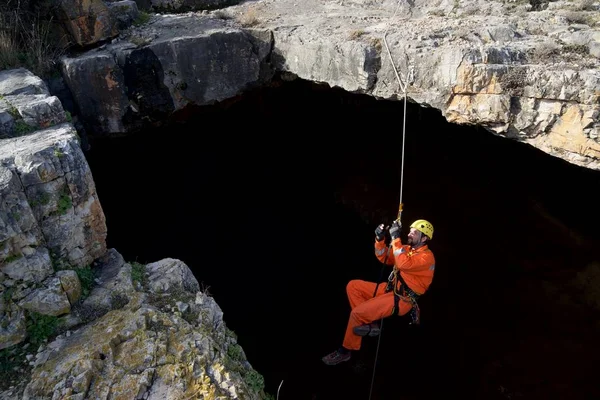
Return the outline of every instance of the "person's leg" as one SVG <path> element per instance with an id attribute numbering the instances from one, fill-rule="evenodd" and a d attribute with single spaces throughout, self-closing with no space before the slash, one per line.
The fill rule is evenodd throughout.
<path id="1" fill-rule="evenodd" d="M 354 310 L 362 304 L 373 299 L 373 294 L 377 285 L 376 283 L 359 280 L 351 280 L 347 286 L 347 293 L 351 308 Z M 347 361 L 351 358 L 351 351 L 352 349 L 344 344 L 344 345 L 321 359 L 326 365 L 335 365 L 342 362 Z M 380 298 L 380 296 L 385 295 L 385 289 L 386 283 L 382 282 L 377 288 L 376 298 Z M 361 336 L 354 335 L 359 341 L 358 347 L 360 347 Z M 391 301 L 392 302 L 387 313 L 389 314 L 393 305 L 393 297 Z M 346 331 L 346 336 L 348 335 Z"/>
<path id="2" fill-rule="evenodd" d="M 372 299 L 375 291 L 376 290 L 375 296 L 384 295 L 387 282 L 383 282 L 378 285 L 374 283 L 361 280 L 354 280 L 349 282 L 346 289 L 351 308 L 352 309 L 366 301 Z M 366 335 L 375 336 L 379 334 L 379 325 L 377 321 L 372 324 L 365 325 L 359 328 L 359 331 L 354 332 L 360 336 L 364 336 Z"/>
<path id="3" fill-rule="evenodd" d="M 376 283 L 362 280 L 351 280 L 347 285 L 346 290 L 351 309 L 353 309 L 358 305 L 372 298 L 373 298 L 373 294 L 377 285 Z M 384 293 L 386 284 L 385 282 L 379 284 L 377 288 L 377 296 L 378 296 Z"/>
<path id="4" fill-rule="evenodd" d="M 362 337 L 354 333 L 354 328 L 363 325 L 382 319 L 391 315 L 394 302 L 393 293 L 389 292 L 377 296 L 358 305 L 351 311 L 343 342 L 343 347 L 349 350 L 359 350 L 362 342 Z M 400 300 L 399 303 L 399 315 L 404 315 L 413 307 L 410 303 Z"/>

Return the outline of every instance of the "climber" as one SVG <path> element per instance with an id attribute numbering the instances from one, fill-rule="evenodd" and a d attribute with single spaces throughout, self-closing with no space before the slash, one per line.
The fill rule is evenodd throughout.
<path id="1" fill-rule="evenodd" d="M 428 246 L 428 242 L 432 239 L 433 231 L 433 225 L 426 220 L 420 219 L 410 224 L 410 231 L 407 236 L 407 244 L 402 244 L 400 234 L 402 225 L 398 220 L 394 221 L 389 229 L 391 249 L 385 244 L 385 233 L 387 228 L 382 223 L 375 229 L 375 255 L 380 262 L 394 267 L 386 285 L 378 284 L 361 280 L 351 280 L 347 285 L 346 289 L 351 309 L 343 342 L 341 347 L 321 359 L 326 365 L 333 365 L 350 360 L 352 351 L 356 351 L 360 349 L 363 336 L 376 336 L 381 332 L 378 322 L 381 318 L 397 315 L 403 316 L 410 312 L 414 323 L 419 323 L 418 297 L 427 291 L 432 281 L 435 268 L 435 261 L 433 253 Z"/>

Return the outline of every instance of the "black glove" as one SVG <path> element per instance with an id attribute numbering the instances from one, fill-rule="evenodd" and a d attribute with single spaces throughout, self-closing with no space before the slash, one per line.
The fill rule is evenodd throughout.
<path id="1" fill-rule="evenodd" d="M 398 221 L 394 221 L 391 226 L 389 230 L 390 234 L 391 240 L 393 240 L 400 237 L 401 226 L 402 226 L 400 222 Z"/>
<path id="2" fill-rule="evenodd" d="M 375 236 L 377 241 L 380 241 L 384 239 L 385 238 L 385 234 L 386 228 L 384 224 L 380 224 L 376 229 L 375 232 Z"/>

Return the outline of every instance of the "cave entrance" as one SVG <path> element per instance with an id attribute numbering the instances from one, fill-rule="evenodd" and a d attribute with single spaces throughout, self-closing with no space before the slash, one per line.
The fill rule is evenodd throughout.
<path id="1" fill-rule="evenodd" d="M 349 362 L 328 368 L 319 359 L 341 344 L 349 310 L 344 288 L 349 279 L 378 280 L 382 271 L 372 252 L 375 225 L 395 218 L 399 200 L 403 102 L 384 101 L 300 80 L 270 85 L 223 104 L 186 110 L 176 122 L 129 137 L 91 140 L 87 155 L 108 224 L 108 243 L 129 261 L 152 262 L 168 257 L 182 259 L 223 308 L 226 325 L 237 333 L 250 362 L 265 378 L 267 391 L 275 395 L 282 380 L 280 399 L 367 399 L 378 338 L 364 338 L 362 351 Z M 600 211 L 586 194 L 600 185 L 600 173 L 577 167 L 523 144 L 496 136 L 482 129 L 448 124 L 437 111 L 408 103 L 403 194 L 405 228 L 416 218 L 426 218 L 436 227 L 431 247 L 436 257 L 436 275 L 430 290 L 421 300 L 422 326 L 411 327 L 400 317 L 384 322 L 372 398 L 435 398 L 456 394 L 464 398 L 587 398 L 600 395 L 593 366 L 599 361 L 597 297 L 588 296 L 598 278 Z"/>

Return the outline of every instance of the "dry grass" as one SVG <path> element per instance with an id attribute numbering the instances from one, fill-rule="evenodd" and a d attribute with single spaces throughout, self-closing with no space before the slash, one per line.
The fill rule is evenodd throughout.
<path id="1" fill-rule="evenodd" d="M 256 8 L 254 7 L 250 7 L 239 17 L 239 21 L 242 26 L 247 27 L 252 27 L 257 25 L 261 22 L 260 21 L 258 17 L 258 12 Z"/>
<path id="2" fill-rule="evenodd" d="M 19 63 L 19 48 L 14 36 L 11 31 L 0 30 L 0 70 Z M 4 22 L 0 16 L 0 25 L 4 26 Z"/>
<path id="3" fill-rule="evenodd" d="M 358 39 L 365 34 L 365 31 L 361 29 L 357 29 L 357 30 L 352 31 L 349 36 L 349 40 L 354 40 Z"/>
<path id="4" fill-rule="evenodd" d="M 575 11 L 597 11 L 598 9 L 597 5 L 595 0 L 581 0 L 571 5 L 571 9 Z"/>
<path id="5" fill-rule="evenodd" d="M 43 77 L 51 73 L 55 68 L 57 59 L 67 49 L 58 43 L 66 43 L 65 39 L 57 40 L 53 33 L 54 22 L 52 17 L 39 12 L 35 13 L 29 8 L 25 8 L 28 4 L 19 0 L 9 0 L 0 6 L 0 69 L 7 69 L 21 67 L 27 68 L 36 75 Z"/>
<path id="6" fill-rule="evenodd" d="M 588 15 L 586 12 L 580 11 L 564 11 L 562 14 L 567 20 L 569 23 L 578 24 L 586 24 L 588 21 Z"/>
<path id="7" fill-rule="evenodd" d="M 371 46 L 373 46 L 379 53 L 382 49 L 382 43 L 381 39 L 377 38 L 371 38 L 370 41 Z"/>

